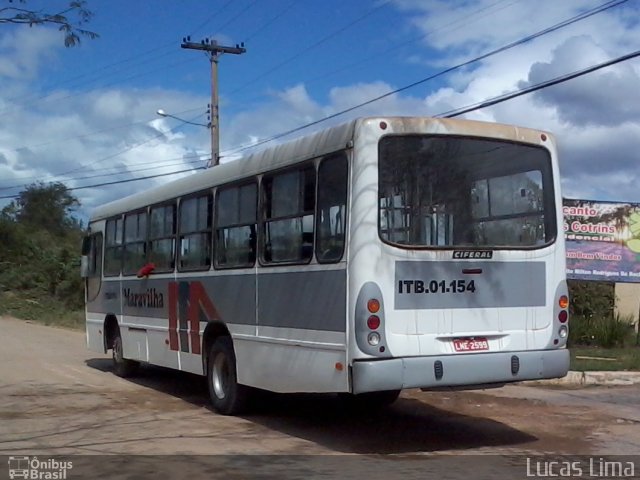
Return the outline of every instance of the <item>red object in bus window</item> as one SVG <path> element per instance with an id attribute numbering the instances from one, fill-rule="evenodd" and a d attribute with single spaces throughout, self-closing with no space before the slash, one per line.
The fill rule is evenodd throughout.
<path id="1" fill-rule="evenodd" d="M 150 272 L 151 274 L 155 268 L 156 268 L 154 263 L 149 263 L 145 265 L 137 272 L 137 277 L 140 278 L 149 276 Z"/>

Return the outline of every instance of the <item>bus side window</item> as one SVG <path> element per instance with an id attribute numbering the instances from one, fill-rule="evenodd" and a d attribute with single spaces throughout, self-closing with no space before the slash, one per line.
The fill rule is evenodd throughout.
<path id="1" fill-rule="evenodd" d="M 347 157 L 343 154 L 324 159 L 320 165 L 318 173 L 318 200 L 316 220 L 316 232 L 317 237 L 316 248 L 316 258 L 319 263 L 330 263 L 340 261 L 344 252 L 346 219 L 347 183 Z"/>
<path id="2" fill-rule="evenodd" d="M 106 227 L 105 255 L 104 264 L 104 276 L 115 276 L 120 275 L 122 258 L 123 226 L 123 222 L 122 218 L 116 218 L 114 219 L 107 220 Z"/>
<path id="3" fill-rule="evenodd" d="M 262 260 L 266 263 L 309 263 L 313 256 L 313 244 L 315 201 L 315 168 L 311 164 L 304 167 L 270 176 L 265 176 L 262 185 L 262 193 L 264 201 L 263 245 Z"/>
<path id="4" fill-rule="evenodd" d="M 148 247 L 149 257 L 149 261 L 155 265 L 155 272 L 170 271 L 174 270 L 175 260 L 175 204 L 153 207 L 150 209 L 149 243 Z"/>
<path id="5" fill-rule="evenodd" d="M 179 211 L 179 241 L 178 264 L 179 270 L 205 270 L 211 267 L 212 219 L 212 194 L 207 194 L 196 197 L 188 198 L 181 201 Z"/>
<path id="6" fill-rule="evenodd" d="M 135 274 L 146 262 L 147 219 L 147 210 L 140 212 L 125 215 L 124 234 L 123 267 L 123 274 L 128 275 Z"/>
<path id="7" fill-rule="evenodd" d="M 221 268 L 250 267 L 254 265 L 256 257 L 257 190 L 257 185 L 254 183 L 224 188 L 218 190 L 216 200 L 216 209 L 215 266 Z"/>

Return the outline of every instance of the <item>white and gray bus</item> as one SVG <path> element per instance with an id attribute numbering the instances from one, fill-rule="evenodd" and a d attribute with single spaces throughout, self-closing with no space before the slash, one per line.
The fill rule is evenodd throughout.
<path id="1" fill-rule="evenodd" d="M 568 308 L 559 173 L 554 139 L 549 133 L 511 126 L 438 118 L 381 117 L 357 119 L 104 205 L 93 213 L 83 248 L 83 274 L 86 278 L 86 330 L 89 349 L 104 352 L 112 348 L 115 373 L 129 376 L 140 362 L 206 375 L 213 407 L 224 415 L 240 412 L 255 387 L 277 392 L 334 392 L 367 405 L 393 402 L 402 389 L 478 388 L 526 380 L 561 377 L 568 371 Z"/>

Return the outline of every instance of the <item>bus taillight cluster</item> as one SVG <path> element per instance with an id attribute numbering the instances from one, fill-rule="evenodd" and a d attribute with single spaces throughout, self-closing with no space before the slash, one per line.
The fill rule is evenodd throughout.
<path id="1" fill-rule="evenodd" d="M 375 331 L 380 327 L 381 323 L 380 317 L 376 315 L 380 309 L 380 303 L 378 299 L 373 298 L 368 300 L 367 305 L 367 309 L 370 314 L 367 320 L 367 327 L 372 331 L 367 335 L 367 339 L 368 343 L 372 346 L 376 346 L 380 344 L 381 337 L 379 333 Z M 385 347 L 381 347 L 381 351 L 385 351 L 383 349 Z"/>
<path id="2" fill-rule="evenodd" d="M 568 335 L 568 328 L 567 324 L 568 318 L 568 313 L 569 299 L 567 295 L 561 295 L 558 301 L 558 305 L 560 308 L 558 315 L 558 320 L 561 324 L 558 331 L 559 338 L 565 339 Z"/>

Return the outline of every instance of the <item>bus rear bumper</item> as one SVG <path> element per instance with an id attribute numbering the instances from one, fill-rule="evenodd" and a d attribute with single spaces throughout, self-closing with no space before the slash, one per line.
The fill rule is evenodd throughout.
<path id="1" fill-rule="evenodd" d="M 354 361 L 352 369 L 352 392 L 356 394 L 375 391 L 395 390 L 412 388 L 435 389 L 451 387 L 477 386 L 534 380 L 565 377 L 569 369 L 569 352 L 566 348 L 557 350 L 523 351 L 416 357 Z"/>

